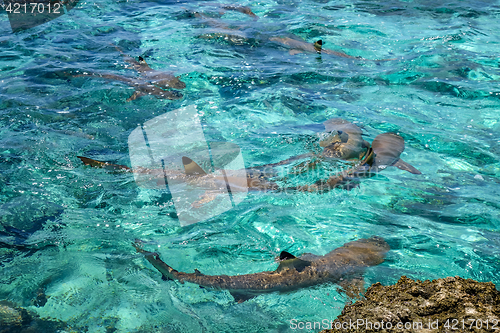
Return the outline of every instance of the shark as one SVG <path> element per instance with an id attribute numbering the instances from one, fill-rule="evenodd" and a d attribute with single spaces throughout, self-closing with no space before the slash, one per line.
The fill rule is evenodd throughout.
<path id="1" fill-rule="evenodd" d="M 277 43 L 290 49 L 289 52 L 292 56 L 301 53 L 313 53 L 322 54 L 333 55 L 345 58 L 355 59 L 362 60 L 367 60 L 360 57 L 351 56 L 345 53 L 323 48 L 324 41 L 320 40 L 313 43 L 309 43 L 301 39 L 298 36 L 294 36 L 294 38 L 286 37 L 271 37 L 269 40 Z"/>
<path id="2" fill-rule="evenodd" d="M 235 301 L 239 303 L 243 302 L 262 294 L 267 294 L 275 292 L 285 293 L 308 287 L 329 283 L 340 283 L 345 280 L 357 278 L 361 275 L 367 267 L 379 265 L 383 262 L 386 254 L 390 249 L 389 245 L 383 238 L 376 236 L 364 239 L 360 239 L 346 243 L 342 246 L 324 255 L 318 255 L 307 253 L 297 257 L 285 251 L 281 252 L 279 258 L 280 263 L 276 270 L 231 276 L 225 275 L 204 275 L 196 268 L 192 274 L 178 271 L 161 260 L 158 253 L 144 250 L 139 239 L 132 243 L 137 252 L 141 253 L 149 263 L 161 273 L 164 280 L 175 280 L 182 284 L 186 282 L 193 283 L 203 287 L 226 290 L 233 296 Z"/>
<path id="3" fill-rule="evenodd" d="M 401 155 L 405 148 L 405 141 L 399 134 L 388 132 L 377 135 L 371 145 L 361 137 L 361 129 L 356 125 L 340 118 L 333 118 L 324 123 L 329 137 L 319 142 L 324 148 L 323 155 L 316 156 L 311 153 L 295 156 L 283 161 L 239 170 L 226 170 L 222 172 L 208 173 L 194 160 L 186 155 L 181 157 L 184 170 L 159 168 L 137 167 L 133 169 L 127 166 L 97 160 L 82 156 L 77 156 L 85 165 L 98 168 L 103 168 L 109 171 L 134 173 L 139 186 L 156 188 L 160 184 L 164 184 L 165 177 L 172 179 L 181 179 L 186 183 L 206 190 L 199 200 L 192 204 L 196 207 L 213 200 L 228 186 L 233 192 L 260 191 L 279 191 L 324 192 L 337 188 L 351 190 L 359 185 L 358 179 L 373 177 L 388 167 L 395 167 L 413 174 L 422 174 L 415 167 L 401 159 Z M 273 168 L 309 157 L 313 159 L 295 167 L 302 167 L 302 171 L 290 173 L 295 175 L 315 167 L 325 159 L 330 158 L 342 158 L 351 161 L 357 161 L 351 168 L 338 172 L 326 179 L 320 179 L 311 184 L 295 186 L 280 185 L 271 179 L 278 177 L 278 172 Z"/>
<path id="4" fill-rule="evenodd" d="M 235 25 L 229 25 L 220 20 L 211 17 L 201 12 L 194 11 L 189 13 L 201 21 L 210 28 L 209 32 L 199 35 L 198 38 L 209 40 L 219 41 L 229 43 L 233 45 L 237 45 L 254 44 L 254 39 L 247 36 L 245 32 L 241 31 L 241 26 Z M 244 7 L 229 5 L 225 5 L 220 8 L 228 10 L 233 10 L 241 12 L 254 18 L 254 20 L 258 18 L 250 9 L 249 7 Z"/>
<path id="5" fill-rule="evenodd" d="M 142 187 L 151 188 L 157 188 L 165 185 L 165 179 L 176 179 L 205 191 L 198 200 L 192 203 L 192 207 L 198 207 L 213 200 L 227 189 L 233 192 L 262 191 L 276 191 L 325 192 L 336 188 L 340 188 L 349 190 L 359 186 L 359 179 L 372 177 L 388 167 L 393 166 L 413 174 L 422 174 L 419 170 L 410 164 L 402 160 L 400 156 L 405 148 L 404 140 L 399 134 L 388 132 L 377 135 L 371 145 L 363 139 L 361 129 L 356 125 L 340 118 L 336 118 L 325 121 L 324 125 L 328 136 L 320 142 L 320 146 L 324 146 L 323 155 L 316 156 L 311 153 L 295 156 L 280 162 L 236 170 L 227 170 L 222 165 L 216 168 L 215 172 L 209 173 L 195 161 L 197 152 L 186 152 L 189 156 L 171 156 L 167 158 L 181 158 L 183 169 L 175 168 L 159 168 L 139 167 L 131 168 L 127 166 L 97 160 L 82 156 L 77 156 L 85 165 L 114 172 L 129 172 L 134 174 L 137 184 Z M 309 157 L 314 158 L 293 168 L 302 167 L 301 171 L 288 174 L 299 174 L 317 166 L 323 159 L 334 158 L 351 159 L 357 162 L 350 168 L 334 174 L 325 179 L 321 179 L 307 185 L 291 186 L 286 184 L 287 177 L 281 177 L 282 185 L 276 183 L 279 173 L 273 168 Z M 234 145 L 229 143 L 214 143 L 209 144 L 222 153 L 217 160 L 226 158 L 229 162 L 240 152 L 239 147 L 235 149 Z"/>
<path id="6" fill-rule="evenodd" d="M 223 10 L 227 10 L 236 11 L 247 15 L 251 17 L 255 20 L 258 19 L 258 16 L 252 11 L 250 7 L 246 6 L 234 5 L 228 4 L 226 4 L 221 6 L 221 7 Z"/>
<path id="7" fill-rule="evenodd" d="M 74 77 L 94 77 L 123 82 L 134 88 L 135 92 L 125 101 L 130 101 L 135 100 L 141 96 L 152 95 L 162 99 L 177 100 L 182 98 L 184 96 L 180 92 L 172 89 L 182 89 L 186 88 L 186 84 L 180 80 L 180 78 L 175 76 L 171 73 L 152 69 L 146 62 L 143 57 L 139 56 L 137 60 L 127 55 L 117 46 L 113 45 L 118 52 L 124 57 L 124 61 L 128 63 L 132 68 L 138 72 L 139 76 L 140 77 L 134 78 L 113 74 L 102 74 L 91 72 L 86 72 L 70 75 Z"/>
<path id="8" fill-rule="evenodd" d="M 203 3 L 200 5 L 207 6 L 214 6 L 218 7 L 222 9 L 222 13 L 220 14 L 224 14 L 225 11 L 234 11 L 242 13 L 247 15 L 255 20 L 259 17 L 252 11 L 250 7 L 246 6 L 229 4 L 208 3 Z"/>
<path id="9" fill-rule="evenodd" d="M 309 161 L 299 165 L 304 170 L 316 167 L 320 163 L 325 160 L 332 159 L 338 159 L 347 161 L 360 160 L 364 157 L 370 147 L 370 143 L 362 138 L 362 131 L 360 127 L 342 118 L 334 118 L 328 120 L 323 123 L 325 130 L 320 136 L 319 146 L 323 148 L 322 152 L 318 154 L 314 153 L 307 153 L 295 156 L 282 161 L 261 166 L 261 168 L 274 167 L 289 164 L 295 161 L 307 158 L 313 158 Z"/>
<path id="10" fill-rule="evenodd" d="M 105 79 L 107 80 L 124 82 L 135 89 L 134 93 L 130 97 L 126 99 L 127 102 L 138 99 L 140 97 L 148 95 L 151 95 L 161 99 L 176 100 L 183 98 L 183 94 L 175 90 L 165 90 L 153 84 L 148 81 L 140 80 L 142 79 L 131 78 L 119 75 L 111 74 L 87 73 L 80 73 L 78 74 L 72 74 L 73 77 L 93 77 Z"/>
<path id="11" fill-rule="evenodd" d="M 319 145 L 324 148 L 322 155 L 325 157 L 339 158 L 344 160 L 355 159 L 361 159 L 370 147 L 370 143 L 366 141 L 362 138 L 362 130 L 356 125 L 346 120 L 339 118 L 333 118 L 324 122 L 325 130 L 330 135 L 325 139 L 320 141 Z"/>
<path id="12" fill-rule="evenodd" d="M 401 154 L 405 149 L 404 140 L 400 135 L 391 132 L 388 132 L 377 135 L 374 139 L 371 146 L 361 160 L 351 168 L 338 173 L 330 177 L 326 180 L 322 179 L 317 181 L 311 185 L 306 185 L 290 187 L 286 189 L 308 192 L 323 192 L 328 191 L 334 188 L 341 188 L 349 190 L 358 186 L 357 179 L 373 177 L 383 170 L 390 166 L 393 166 L 413 174 L 422 174 L 419 170 L 414 167 L 400 158 Z"/>
<path id="13" fill-rule="evenodd" d="M 311 53 L 331 55 L 344 58 L 361 60 L 366 61 L 370 60 L 357 56 L 357 57 L 346 54 L 346 53 L 324 48 L 324 41 L 320 39 L 312 43 L 307 42 L 299 36 L 291 35 L 291 37 L 283 37 L 275 36 L 262 38 L 265 40 L 276 43 L 289 49 L 289 54 L 294 55 L 301 53 Z M 208 26 L 213 28 L 223 30 L 212 33 L 204 34 L 200 36 L 202 39 L 221 40 L 237 45 L 249 44 L 254 45 L 257 43 L 245 34 L 240 32 L 238 27 L 232 27 L 227 25 L 221 21 L 210 17 L 200 12 L 195 11 L 190 14 L 204 21 Z M 224 10 L 238 11 L 251 17 L 255 20 L 259 19 L 257 15 L 253 13 L 250 7 L 237 5 L 224 5 L 209 3 L 205 5 L 218 6 Z M 398 59 L 378 59 L 373 61 L 389 61 Z"/>
<path id="14" fill-rule="evenodd" d="M 232 191 L 241 192 L 249 190 L 258 191 L 277 190 L 279 185 L 268 180 L 270 174 L 262 172 L 257 169 L 229 170 L 225 170 L 223 174 L 217 173 L 208 173 L 197 163 L 187 156 L 181 156 L 184 170 L 168 169 L 155 169 L 144 167 L 131 168 L 125 165 L 121 165 L 97 160 L 82 156 L 77 156 L 85 165 L 97 168 L 102 168 L 114 172 L 126 172 L 135 173 L 144 176 L 143 181 L 145 185 L 151 181 L 154 185 L 156 179 L 159 183 L 164 181 L 165 177 L 176 179 L 182 179 L 188 184 L 195 185 L 207 189 L 207 196 L 213 191 L 214 195 L 219 194 L 221 189 L 226 189 L 226 183 L 228 183 Z"/>

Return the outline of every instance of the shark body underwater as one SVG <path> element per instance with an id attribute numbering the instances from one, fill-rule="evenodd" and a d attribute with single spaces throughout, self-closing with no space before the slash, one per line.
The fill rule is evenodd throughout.
<path id="1" fill-rule="evenodd" d="M 397 134 L 388 132 L 377 135 L 371 144 L 362 138 L 362 131 L 360 127 L 348 121 L 341 118 L 334 118 L 328 120 L 323 123 L 325 130 L 321 135 L 322 139 L 319 142 L 319 146 L 324 149 L 320 154 L 308 153 L 294 156 L 282 161 L 261 166 L 261 168 L 275 167 L 290 164 L 296 161 L 308 158 L 312 158 L 311 160 L 302 164 L 303 169 L 307 169 L 314 168 L 323 161 L 334 160 L 341 160 L 350 161 L 355 163 L 353 167 L 349 169 L 332 176 L 329 180 L 336 179 L 336 180 L 343 179 L 344 183 L 356 177 L 370 177 L 389 166 L 394 166 L 398 168 L 409 172 L 413 174 L 421 174 L 421 172 L 411 165 L 401 159 L 400 156 L 405 148 L 404 139 Z"/>
<path id="2" fill-rule="evenodd" d="M 117 51 L 120 52 L 126 62 L 134 69 L 138 72 L 139 76 L 135 78 L 113 74 L 87 73 L 70 74 L 74 77 L 93 77 L 123 82 L 136 89 L 132 96 L 127 99 L 127 101 L 131 101 L 143 96 L 152 95 L 162 99 L 176 100 L 181 98 L 184 96 L 179 91 L 170 89 L 184 89 L 187 85 L 171 73 L 152 69 L 142 57 L 139 57 L 138 60 L 128 56 L 118 47 L 114 46 Z"/>
<path id="3" fill-rule="evenodd" d="M 339 283 L 343 281 L 359 278 L 367 267 L 375 266 L 383 262 L 386 254 L 391 249 L 385 240 L 375 235 L 367 239 L 360 239 L 347 243 L 323 256 L 306 253 L 298 258 L 285 251 L 281 252 L 279 258 L 281 262 L 276 270 L 249 274 L 231 276 L 225 275 L 205 275 L 195 269 L 194 273 L 179 272 L 161 260 L 158 253 L 150 252 L 143 250 L 139 240 L 131 244 L 162 274 L 162 278 L 166 280 L 176 280 L 181 283 L 188 282 L 204 287 L 228 290 L 237 302 L 242 302 L 262 294 L 277 292 L 289 292 L 308 287 L 328 283 Z"/>
<path id="4" fill-rule="evenodd" d="M 376 136 L 371 145 L 361 137 L 361 128 L 341 118 L 333 118 L 324 123 L 328 136 L 320 142 L 320 146 L 325 147 L 323 153 L 319 156 L 309 153 L 295 156 L 283 161 L 241 170 L 225 170 L 223 174 L 208 173 L 190 157 L 182 156 L 182 164 L 185 170 L 152 169 L 145 167 L 138 167 L 133 169 L 124 165 L 114 164 L 81 156 L 77 156 L 85 165 L 117 172 L 130 172 L 141 176 L 142 182 L 141 186 L 146 187 L 150 184 L 163 183 L 166 175 L 171 178 L 184 179 L 186 183 L 203 188 L 207 191 L 197 203 L 198 204 L 209 202 L 219 195 L 224 188 L 229 185 L 232 191 L 239 192 L 250 191 L 273 191 L 288 190 L 304 192 L 325 192 L 335 188 L 352 189 L 359 185 L 358 179 L 372 177 L 388 167 L 394 166 L 414 174 L 421 174 L 421 172 L 411 165 L 403 161 L 400 157 L 405 148 L 404 139 L 396 133 L 383 133 Z M 306 162 L 307 168 L 315 167 L 324 160 L 333 159 L 356 160 L 354 166 L 331 176 L 327 179 L 321 179 L 312 184 L 284 187 L 269 179 L 278 176 L 276 171 L 268 171 L 278 166 L 289 164 L 301 159 L 313 157 L 312 161 Z"/>

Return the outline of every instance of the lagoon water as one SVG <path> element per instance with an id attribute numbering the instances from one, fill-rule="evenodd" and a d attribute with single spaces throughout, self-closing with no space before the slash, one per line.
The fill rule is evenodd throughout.
<path id="1" fill-rule="evenodd" d="M 80 3 L 65 15 L 42 25 L 12 33 L 6 13 L 0 14 L 0 296 L 43 317 L 62 320 L 81 332 L 290 332 L 290 320 L 305 322 L 333 320 L 351 299 L 334 284 L 317 286 L 285 294 L 268 294 L 237 304 L 227 291 L 204 289 L 192 284 L 167 281 L 130 245 L 134 239 L 142 239 L 146 250 L 158 252 L 164 261 L 180 271 L 235 275 L 276 269 L 279 252 L 324 254 L 348 242 L 373 235 L 385 238 L 392 248 L 383 264 L 365 270 L 365 287 L 373 283 L 393 284 L 403 275 L 421 280 L 457 276 L 500 284 L 500 62 L 499 57 L 500 5 L 495 1 L 370 1 L 284 0 L 247 2 L 259 20 L 236 11 L 222 12 L 221 5 L 207 1 L 101 1 Z M 318 149 L 318 133 L 327 119 L 340 117 L 360 125 L 369 143 L 381 132 L 398 132 L 407 144 L 401 157 L 423 173 L 419 176 L 391 167 L 350 191 L 335 189 L 326 193 L 250 192 L 230 209 L 197 223 L 182 226 L 169 190 L 140 187 L 131 173 L 118 173 L 84 166 L 77 155 L 131 166 L 128 138 L 138 126 L 174 110 L 196 105 L 198 118 L 206 141 L 230 142 L 240 147 L 245 168 L 276 162 Z M 113 45 L 132 57 L 143 56 L 152 68 L 172 72 L 187 84 L 182 99 L 170 100 L 147 96 L 126 102 L 135 89 L 120 81 L 69 75 L 83 72 L 139 77 Z M 288 48 L 269 39 L 273 37 L 295 37 L 311 42 L 322 39 L 325 47 L 360 59 L 310 53 L 290 54 Z M 321 175 L 312 173 L 298 181 L 311 182 Z M 46 294 L 46 304 L 34 301 L 39 293 Z M 212 20 L 195 16 L 194 11 L 206 13 Z M 237 36 L 225 39 L 220 32 Z"/>

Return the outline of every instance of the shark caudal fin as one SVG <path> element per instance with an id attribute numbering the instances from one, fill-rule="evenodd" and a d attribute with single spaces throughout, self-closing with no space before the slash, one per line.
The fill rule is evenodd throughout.
<path id="1" fill-rule="evenodd" d="M 191 176 L 203 176 L 208 174 L 195 162 L 191 159 L 187 157 L 183 156 L 182 158 L 182 162 L 185 170 L 185 174 Z"/>
<path id="2" fill-rule="evenodd" d="M 98 168 L 103 168 L 108 170 L 123 171 L 130 171 L 131 169 L 125 165 L 121 165 L 113 164 L 106 162 L 96 160 L 81 156 L 77 156 L 84 164 L 90 166 Z"/>

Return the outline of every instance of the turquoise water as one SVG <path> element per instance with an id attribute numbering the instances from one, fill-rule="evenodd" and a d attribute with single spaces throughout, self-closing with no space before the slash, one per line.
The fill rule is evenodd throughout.
<path id="1" fill-rule="evenodd" d="M 365 270 L 365 287 L 373 283 L 393 284 L 403 275 L 424 280 L 456 275 L 499 284 L 500 210 L 500 93 L 499 26 L 500 4 L 486 1 L 449 1 L 437 7 L 432 1 L 277 1 L 246 2 L 259 17 L 258 21 L 238 12 L 229 11 L 220 18 L 241 38 L 232 41 L 206 37 L 221 30 L 187 13 L 197 10 L 219 20 L 219 7 L 200 2 L 81 1 L 72 11 L 51 22 L 13 34 L 5 13 L 0 16 L 0 299 L 7 299 L 44 317 L 63 320 L 80 332 L 290 332 L 290 320 L 319 321 L 336 317 L 349 299 L 336 285 L 323 285 L 286 294 L 263 295 L 237 305 L 229 293 L 161 280 L 161 276 L 130 244 L 136 238 L 143 239 L 147 250 L 158 252 L 163 260 L 181 271 L 234 275 L 276 269 L 275 257 L 281 252 L 324 254 L 350 241 L 375 235 L 385 238 L 392 248 L 383 264 Z M 85 167 L 76 156 L 80 155 L 130 166 L 128 136 L 140 125 L 167 112 L 196 104 L 205 139 L 238 144 L 246 167 L 273 163 L 317 149 L 319 123 L 338 116 L 362 126 L 365 139 L 371 142 L 378 134 L 394 130 L 404 138 L 407 146 L 401 157 L 422 172 L 419 176 L 391 167 L 351 191 L 336 189 L 327 193 L 251 192 L 235 207 L 208 220 L 182 227 L 168 191 L 137 186 L 132 175 Z M 143 56 L 152 68 L 172 72 L 187 84 L 181 100 L 168 100 L 147 96 L 127 102 L 135 89 L 122 82 L 89 77 L 70 77 L 67 73 L 88 72 L 136 76 L 113 45 L 134 57 Z M 290 56 L 288 49 L 268 39 L 296 35 L 311 43 L 322 38 L 325 48 L 370 60 L 304 53 Z M 49 299 L 43 307 L 33 301 L 41 289 Z"/>

